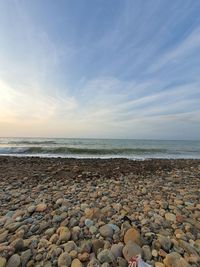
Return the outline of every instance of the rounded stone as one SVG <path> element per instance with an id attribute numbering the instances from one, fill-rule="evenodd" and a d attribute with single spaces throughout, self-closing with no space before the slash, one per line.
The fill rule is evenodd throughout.
<path id="1" fill-rule="evenodd" d="M 69 253 L 70 252 L 73 250 L 76 250 L 77 252 L 77 246 L 75 242 L 73 241 L 68 241 L 67 243 L 63 244 L 64 251 Z"/>
<path id="2" fill-rule="evenodd" d="M 97 228 L 96 227 L 92 225 L 89 229 L 89 231 L 91 234 L 95 234 L 97 232 Z"/>
<path id="3" fill-rule="evenodd" d="M 7 230 L 3 232 L 0 234 L 0 243 L 1 243 L 5 242 L 8 236 L 8 231 Z"/>
<path id="4" fill-rule="evenodd" d="M 101 235 L 101 236 L 106 237 L 111 237 L 112 239 L 112 237 L 114 233 L 114 232 L 111 226 L 107 224 L 105 225 L 103 225 L 99 230 L 99 231 Z"/>
<path id="5" fill-rule="evenodd" d="M 59 239 L 62 243 L 62 241 L 66 242 L 70 239 L 71 235 L 71 233 L 68 227 L 63 227 L 65 226 L 61 227 L 58 229 L 58 231 L 60 235 L 59 234 Z"/>
<path id="6" fill-rule="evenodd" d="M 82 262 L 85 262 L 89 260 L 90 256 L 90 254 L 86 252 L 83 253 L 78 255 L 78 259 Z"/>
<path id="7" fill-rule="evenodd" d="M 117 244 L 113 244 L 111 247 L 111 251 L 112 253 L 115 257 L 116 258 L 121 257 L 122 256 L 123 244 L 121 243 Z"/>
<path id="8" fill-rule="evenodd" d="M 176 216 L 172 213 L 168 213 L 170 212 L 166 213 L 165 214 L 165 219 L 169 221 L 174 222 L 176 221 Z"/>
<path id="9" fill-rule="evenodd" d="M 21 251 L 22 250 L 24 246 L 24 242 L 22 238 L 18 238 L 12 242 L 11 245 L 14 247 L 16 252 L 19 251 Z"/>
<path id="10" fill-rule="evenodd" d="M 99 261 L 96 259 L 95 258 L 91 259 L 91 260 L 87 265 L 87 267 L 100 267 L 101 265 Z"/>
<path id="11" fill-rule="evenodd" d="M 127 262 L 124 258 L 120 257 L 118 257 L 117 260 L 118 266 L 121 267 L 128 267 L 128 263 Z"/>
<path id="12" fill-rule="evenodd" d="M 143 256 L 144 260 L 151 260 L 152 256 L 151 250 L 149 246 L 148 245 L 144 245 L 142 248 L 143 252 Z"/>
<path id="13" fill-rule="evenodd" d="M 68 267 L 68 266 L 70 267 L 71 265 L 71 259 L 70 255 L 66 252 L 62 253 L 58 258 L 58 267 Z"/>
<path id="14" fill-rule="evenodd" d="M 153 249 L 152 252 L 152 256 L 154 257 L 158 257 L 158 251 L 155 249 Z"/>
<path id="15" fill-rule="evenodd" d="M 112 263 L 115 259 L 114 256 L 110 250 L 106 249 L 102 251 L 98 254 L 97 259 L 101 262 L 99 263 L 104 263 L 104 262 L 108 263 Z"/>
<path id="16" fill-rule="evenodd" d="M 20 256 L 17 254 L 15 254 L 11 256 L 8 261 L 6 267 L 19 267 L 21 263 Z"/>
<path id="17" fill-rule="evenodd" d="M 126 244 L 130 241 L 137 243 L 139 246 L 141 243 L 141 239 L 139 231 L 134 228 L 131 228 L 127 230 L 124 236 L 124 243 Z"/>
<path id="18" fill-rule="evenodd" d="M 21 258 L 21 267 L 25 267 L 27 264 L 27 263 L 31 257 L 32 254 L 31 249 L 29 249 L 27 250 L 23 252 L 22 251 Z"/>
<path id="19" fill-rule="evenodd" d="M 169 252 L 170 248 L 171 248 L 172 244 L 171 240 L 167 237 L 160 235 L 158 235 L 158 239 L 160 244 L 161 244 L 161 248 L 162 247 L 164 251 Z"/>
<path id="20" fill-rule="evenodd" d="M 165 267 L 165 265 L 164 264 L 160 262 L 156 262 L 155 265 L 155 267 Z"/>
<path id="21" fill-rule="evenodd" d="M 0 257 L 0 267 L 6 267 L 6 258 L 2 257 Z"/>
<path id="22" fill-rule="evenodd" d="M 128 242 L 123 249 L 123 254 L 124 258 L 128 261 L 133 257 L 139 255 L 143 254 L 142 253 L 142 250 L 140 246 L 136 243 L 132 241 L 128 241 Z"/>
<path id="23" fill-rule="evenodd" d="M 47 209 L 47 205 L 45 203 L 41 203 L 37 205 L 35 210 L 38 212 L 43 212 Z"/>
<path id="24" fill-rule="evenodd" d="M 181 255 L 176 252 L 172 252 L 172 253 L 166 255 L 166 259 L 165 257 L 164 262 L 165 266 L 169 267 L 172 266 L 176 266 L 178 261 L 180 260 L 181 256 Z"/>
<path id="25" fill-rule="evenodd" d="M 85 221 L 85 225 L 89 228 L 93 225 L 93 221 L 89 219 L 86 219 Z"/>
<path id="26" fill-rule="evenodd" d="M 74 259 L 71 264 L 71 267 L 83 267 L 84 266 L 79 259 Z"/>
<path id="27" fill-rule="evenodd" d="M 32 205 L 28 207 L 27 210 L 29 213 L 33 213 L 35 211 L 36 207 L 35 205 Z"/>
<path id="28" fill-rule="evenodd" d="M 103 248 L 104 246 L 104 241 L 103 240 L 95 239 L 92 241 L 92 249 L 96 256 L 98 252 L 98 250 L 99 250 Z"/>

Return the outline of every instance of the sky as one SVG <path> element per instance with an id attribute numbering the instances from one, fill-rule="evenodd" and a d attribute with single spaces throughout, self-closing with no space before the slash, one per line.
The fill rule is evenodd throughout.
<path id="1" fill-rule="evenodd" d="M 114 138 L 169 139 L 200 139 L 200 0 L 194 0 L 129 0 L 27 0 L 0 0 L 0 136 L 27 137 L 73 137 Z"/>

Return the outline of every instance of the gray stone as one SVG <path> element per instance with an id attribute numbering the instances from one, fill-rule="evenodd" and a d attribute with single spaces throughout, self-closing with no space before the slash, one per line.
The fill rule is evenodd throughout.
<path id="1" fill-rule="evenodd" d="M 172 245 L 172 244 L 171 240 L 167 237 L 160 235 L 158 235 L 158 239 L 160 244 L 161 244 L 162 249 L 166 251 L 167 252 L 169 252 Z"/>
<path id="2" fill-rule="evenodd" d="M 143 255 L 144 260 L 151 260 L 152 256 L 151 250 L 149 246 L 147 245 L 145 245 L 142 247 Z"/>
<path id="3" fill-rule="evenodd" d="M 111 226 L 107 224 L 105 225 L 104 225 L 99 229 L 101 236 L 106 237 L 112 237 L 114 232 Z"/>
<path id="4" fill-rule="evenodd" d="M 128 263 L 127 262 L 124 258 L 120 257 L 118 257 L 117 260 L 118 266 L 121 267 L 128 267 Z"/>
<path id="5" fill-rule="evenodd" d="M 89 219 L 86 219 L 85 221 L 85 225 L 89 228 L 93 225 L 93 221 Z"/>
<path id="6" fill-rule="evenodd" d="M 193 254 L 198 256 L 198 254 L 195 248 L 195 247 L 192 246 L 187 242 L 183 240 L 179 240 L 179 246 L 185 250 L 188 254 Z"/>
<path id="7" fill-rule="evenodd" d="M 21 258 L 21 267 L 25 267 L 27 263 L 31 257 L 32 254 L 30 249 L 27 250 L 23 252 L 22 251 Z"/>
<path id="8" fill-rule="evenodd" d="M 15 254 L 11 256 L 8 261 L 6 267 L 19 267 L 21 263 L 20 256 L 17 254 Z"/>
<path id="9" fill-rule="evenodd" d="M 111 251 L 115 258 L 121 257 L 122 256 L 122 252 L 123 248 L 124 247 L 122 243 L 118 243 L 120 244 L 113 244 L 111 247 Z"/>
<path id="10" fill-rule="evenodd" d="M 89 230 L 91 234 L 95 234 L 97 232 L 97 228 L 96 227 L 92 225 L 89 229 Z"/>
<path id="11" fill-rule="evenodd" d="M 87 265 L 87 267 L 100 267 L 101 266 L 100 262 L 96 259 L 95 258 L 91 260 Z"/>
<path id="12" fill-rule="evenodd" d="M 24 242 L 22 238 L 18 238 L 11 243 L 11 244 L 15 249 L 16 253 L 17 252 L 22 250 L 24 246 Z"/>
<path id="13" fill-rule="evenodd" d="M 62 253 L 58 258 L 58 267 L 68 267 L 68 266 L 70 267 L 71 265 L 71 259 L 70 255 L 66 252 Z"/>
<path id="14" fill-rule="evenodd" d="M 68 242 L 62 245 L 62 246 L 64 249 L 64 251 L 69 253 L 70 252 L 73 250 L 76 250 L 76 252 L 78 248 L 77 247 L 76 243 L 73 241 L 68 241 Z"/>
<path id="15" fill-rule="evenodd" d="M 124 258 L 128 261 L 134 256 L 136 256 L 140 254 L 142 254 L 142 250 L 140 246 L 134 242 L 132 241 L 128 241 L 128 242 L 124 248 L 123 249 L 123 254 Z"/>
<path id="16" fill-rule="evenodd" d="M 101 263 L 105 263 L 103 262 L 110 263 L 114 262 L 115 259 L 114 256 L 110 250 L 106 249 L 105 249 L 99 253 L 97 257 L 97 258 L 100 262 Z"/>

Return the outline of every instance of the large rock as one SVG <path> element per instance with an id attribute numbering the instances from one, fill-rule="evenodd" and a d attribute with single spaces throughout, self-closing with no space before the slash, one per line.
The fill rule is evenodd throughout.
<path id="1" fill-rule="evenodd" d="M 0 257 L 0 267 L 6 267 L 6 258 L 2 257 Z"/>
<path id="2" fill-rule="evenodd" d="M 97 259 L 101 262 L 99 263 L 103 263 L 107 262 L 105 263 L 110 263 L 114 262 L 115 258 L 111 251 L 107 249 L 105 249 L 99 253 L 97 257 Z"/>
<path id="3" fill-rule="evenodd" d="M 99 229 L 101 236 L 106 237 L 110 237 L 111 239 L 114 233 L 113 229 L 110 225 L 106 224 L 107 225 L 104 225 Z"/>
<path id="4" fill-rule="evenodd" d="M 169 221 L 174 222 L 176 221 L 176 216 L 172 213 L 167 212 L 166 214 L 165 212 L 165 219 Z"/>
<path id="5" fill-rule="evenodd" d="M 88 219 L 85 220 L 85 224 L 89 229 L 94 223 L 92 220 Z"/>
<path id="6" fill-rule="evenodd" d="M 27 210 L 29 213 L 33 213 L 35 211 L 36 207 L 35 205 L 32 205 L 28 207 Z"/>
<path id="7" fill-rule="evenodd" d="M 189 267 L 190 265 L 186 262 L 184 258 L 181 257 L 181 255 L 175 252 L 173 252 L 171 253 L 166 255 L 166 257 L 163 262 L 164 262 L 165 266 L 168 267 Z"/>
<path id="8" fill-rule="evenodd" d="M 78 248 L 77 247 L 76 243 L 73 241 L 68 241 L 68 242 L 62 245 L 64 249 L 64 251 L 69 253 L 70 252 L 73 250 L 76 250 L 76 252 Z"/>
<path id="9" fill-rule="evenodd" d="M 118 257 L 117 260 L 118 266 L 121 267 L 128 267 L 128 263 L 127 262 L 124 258 L 120 257 Z"/>
<path id="10" fill-rule="evenodd" d="M 38 212 L 44 212 L 46 210 L 47 206 L 45 203 L 41 203 L 37 205 L 35 210 Z"/>
<path id="11" fill-rule="evenodd" d="M 142 254 L 142 250 L 140 246 L 136 243 L 132 241 L 128 241 L 128 242 L 123 249 L 123 255 L 125 259 L 129 262 L 130 259 L 134 256 L 136 256 Z"/>
<path id="12" fill-rule="evenodd" d="M 179 240 L 179 246 L 185 250 L 189 255 L 192 254 L 199 256 L 198 255 L 197 250 L 187 242 L 183 240 Z"/>
<path id="13" fill-rule="evenodd" d="M 165 267 L 165 265 L 163 263 L 159 262 L 155 262 L 155 267 Z"/>
<path id="14" fill-rule="evenodd" d="M 123 248 L 124 247 L 122 243 L 117 243 L 119 244 L 113 244 L 111 248 L 111 250 L 112 254 L 115 256 L 116 260 L 117 258 L 122 256 L 122 252 Z"/>
<path id="15" fill-rule="evenodd" d="M 6 230 L 0 234 L 0 243 L 2 243 L 6 241 L 8 235 L 8 231 Z"/>
<path id="16" fill-rule="evenodd" d="M 15 223 L 11 223 L 7 225 L 6 224 L 6 229 L 10 231 L 8 232 L 14 232 L 21 226 L 21 222 L 13 222 Z"/>
<path id="17" fill-rule="evenodd" d="M 74 259 L 71 264 L 71 267 L 83 267 L 84 266 L 79 259 Z"/>
<path id="18" fill-rule="evenodd" d="M 87 265 L 87 267 L 100 267 L 101 265 L 99 261 L 96 259 L 95 258 L 91 259 L 91 260 Z"/>
<path id="19" fill-rule="evenodd" d="M 29 249 L 27 250 L 23 252 L 22 251 L 21 258 L 21 267 L 25 267 L 27 263 L 31 257 L 32 253 L 31 254 L 31 249 Z"/>
<path id="20" fill-rule="evenodd" d="M 84 252 L 81 254 L 82 253 L 78 254 L 78 259 L 82 262 L 84 262 L 89 261 L 90 257 L 90 254 L 88 252 Z"/>
<path id="21" fill-rule="evenodd" d="M 164 251 L 169 252 L 170 248 L 171 248 L 172 244 L 171 240 L 167 237 L 160 235 L 158 235 L 158 240 L 161 245 L 161 247 L 162 247 Z"/>
<path id="22" fill-rule="evenodd" d="M 93 208 L 89 209 L 91 208 L 86 208 L 85 211 L 85 217 L 89 219 L 98 218 L 99 218 L 100 214 L 100 210 L 97 208 Z"/>
<path id="23" fill-rule="evenodd" d="M 132 241 L 138 244 L 139 245 L 141 245 L 141 239 L 139 231 L 134 228 L 131 228 L 127 230 L 124 236 L 124 243 L 126 244 L 130 241 Z"/>
<path id="24" fill-rule="evenodd" d="M 71 265 L 71 259 L 70 255 L 66 252 L 62 253 L 58 258 L 58 267 L 68 267 L 68 266 L 70 267 Z"/>
<path id="25" fill-rule="evenodd" d="M 143 256 L 144 260 L 151 260 L 152 256 L 151 250 L 149 246 L 148 245 L 144 245 L 142 248 L 143 252 Z"/>
<path id="26" fill-rule="evenodd" d="M 20 256 L 17 254 L 15 254 L 11 256 L 8 261 L 6 267 L 19 267 L 21 263 Z"/>
<path id="27" fill-rule="evenodd" d="M 103 248 L 104 246 L 104 241 L 103 240 L 95 239 L 92 241 L 92 249 L 96 256 L 97 254 L 99 249 Z"/>
<path id="28" fill-rule="evenodd" d="M 92 246 L 92 242 L 89 240 L 83 240 L 81 243 L 79 252 L 82 253 L 86 252 L 89 253 L 91 252 Z"/>
<path id="29" fill-rule="evenodd" d="M 59 235 L 59 240 L 62 242 L 66 242 L 70 239 L 71 235 L 71 233 L 68 227 L 67 227 L 62 226 L 58 228 L 57 232 Z"/>
<path id="30" fill-rule="evenodd" d="M 16 252 L 23 250 L 24 246 L 24 242 L 22 238 L 18 238 L 14 240 L 11 244 L 11 246 L 13 246 L 14 247 Z"/>

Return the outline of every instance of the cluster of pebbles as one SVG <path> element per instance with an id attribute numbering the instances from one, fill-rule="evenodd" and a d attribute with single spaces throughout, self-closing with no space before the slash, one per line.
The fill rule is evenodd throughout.
<path id="1" fill-rule="evenodd" d="M 123 159 L 96 160 L 19 158 L 0 157 L 0 267 L 57 267 L 78 267 L 117 266 L 126 267 L 133 256 L 140 255 L 145 262 L 156 267 L 177 267 L 200 266 L 200 179 L 200 160 L 157 160 L 135 161 Z"/>

